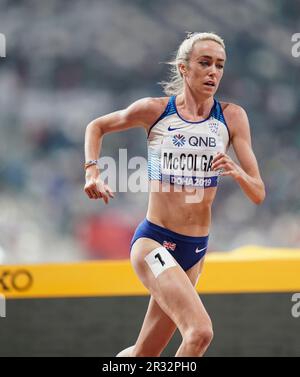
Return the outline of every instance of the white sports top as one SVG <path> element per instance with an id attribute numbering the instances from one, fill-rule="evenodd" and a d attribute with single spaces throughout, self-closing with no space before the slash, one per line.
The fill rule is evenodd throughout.
<path id="1" fill-rule="evenodd" d="M 175 101 L 176 97 L 172 96 L 169 100 L 165 111 L 151 127 L 148 134 L 148 176 L 150 180 L 157 180 L 183 186 L 191 186 L 207 188 L 210 187 L 216 187 L 218 183 L 219 171 L 215 171 L 211 170 L 211 164 L 213 159 L 217 152 L 226 152 L 229 146 L 230 140 L 229 130 L 224 117 L 220 103 L 214 98 L 214 104 L 207 119 L 199 122 L 193 122 L 187 121 L 180 116 L 177 110 Z"/>

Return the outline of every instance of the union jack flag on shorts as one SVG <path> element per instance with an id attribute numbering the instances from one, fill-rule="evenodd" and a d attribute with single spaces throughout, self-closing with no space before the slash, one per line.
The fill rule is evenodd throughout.
<path id="1" fill-rule="evenodd" d="M 174 251 L 176 247 L 176 243 L 173 243 L 169 241 L 163 241 L 163 247 L 164 247 L 169 250 Z"/>

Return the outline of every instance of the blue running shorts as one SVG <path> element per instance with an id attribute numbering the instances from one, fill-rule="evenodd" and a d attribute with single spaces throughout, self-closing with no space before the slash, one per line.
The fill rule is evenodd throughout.
<path id="1" fill-rule="evenodd" d="M 138 226 L 131 241 L 130 250 L 136 240 L 143 237 L 155 240 L 168 250 L 180 266 L 186 271 L 196 264 L 205 254 L 207 250 L 209 236 L 198 237 L 182 235 L 155 224 L 152 223 L 145 218 Z"/>

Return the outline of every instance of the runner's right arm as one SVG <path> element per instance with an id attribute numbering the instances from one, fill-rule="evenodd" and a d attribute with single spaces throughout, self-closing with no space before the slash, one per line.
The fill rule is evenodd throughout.
<path id="1" fill-rule="evenodd" d="M 117 132 L 136 127 L 143 127 L 146 132 L 149 128 L 156 120 L 164 110 L 164 102 L 162 98 L 143 98 L 131 104 L 128 108 L 105 115 L 94 120 L 87 125 L 85 135 L 85 161 L 98 160 L 101 150 L 102 141 L 105 134 L 110 133 Z M 113 198 L 114 196 L 112 191 L 100 178 L 100 173 L 98 168 L 95 164 L 86 168 L 86 182 L 84 190 L 90 199 L 103 199 L 106 205 L 108 203 L 109 197 Z"/>

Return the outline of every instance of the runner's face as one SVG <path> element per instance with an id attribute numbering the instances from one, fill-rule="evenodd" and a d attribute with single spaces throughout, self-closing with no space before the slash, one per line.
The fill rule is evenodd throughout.
<path id="1" fill-rule="evenodd" d="M 209 41 L 200 41 L 196 42 L 190 55 L 188 66 L 186 67 L 182 64 L 180 65 L 180 69 L 183 74 L 187 84 L 192 90 L 208 97 L 213 96 L 217 90 L 222 77 L 226 56 L 225 52 L 222 46 L 216 42 L 208 40 Z"/>

